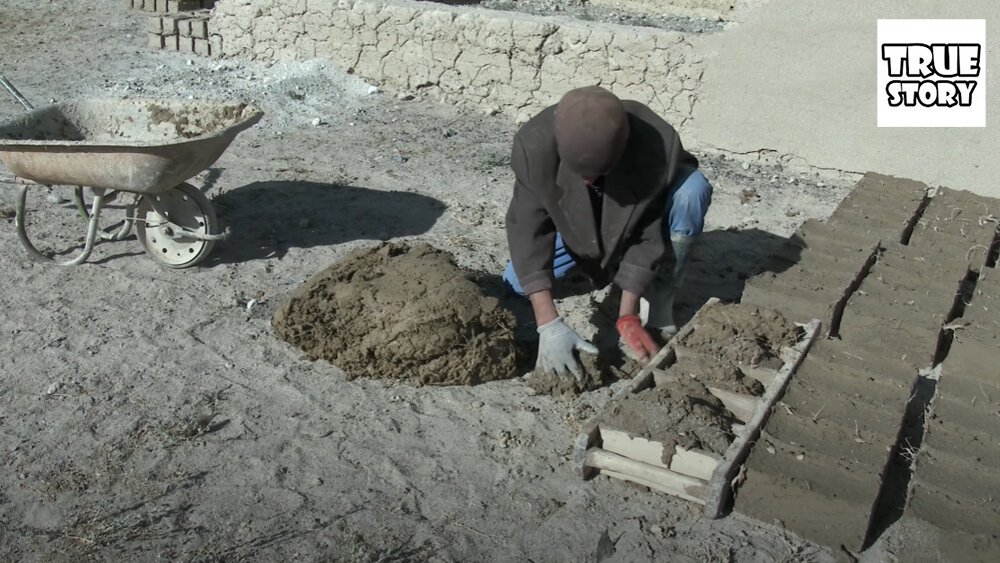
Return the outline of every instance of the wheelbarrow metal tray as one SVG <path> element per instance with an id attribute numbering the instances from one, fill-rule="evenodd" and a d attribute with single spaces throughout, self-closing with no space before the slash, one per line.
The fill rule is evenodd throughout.
<path id="1" fill-rule="evenodd" d="M 14 174 L 40 184 L 84 186 L 141 193 L 158 193 L 174 187 L 212 165 L 224 152 L 239 133 L 255 124 L 264 114 L 253 104 L 232 102 L 137 99 L 86 99 L 42 107 L 0 124 L 0 158 Z"/>

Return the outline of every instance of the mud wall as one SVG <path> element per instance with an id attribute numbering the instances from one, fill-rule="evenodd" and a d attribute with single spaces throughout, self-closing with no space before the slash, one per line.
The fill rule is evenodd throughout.
<path id="1" fill-rule="evenodd" d="M 316 0 L 226 0 L 216 4 L 209 29 L 221 51 L 212 55 L 263 60 L 304 60 L 323 57 L 388 91 L 429 96 L 448 102 L 478 106 L 489 112 L 504 112 L 523 122 L 538 110 L 558 100 L 569 87 L 599 83 L 624 98 L 642 101 L 680 128 L 690 118 L 702 72 L 702 61 L 683 34 L 655 29 L 566 20 L 414 1 Z"/>

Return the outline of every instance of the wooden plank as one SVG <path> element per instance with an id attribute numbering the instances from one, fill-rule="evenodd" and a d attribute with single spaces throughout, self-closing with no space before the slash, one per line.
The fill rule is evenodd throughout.
<path id="1" fill-rule="evenodd" d="M 705 505 L 705 498 L 690 496 L 684 493 L 668 487 L 665 487 L 659 483 L 645 480 L 641 478 L 626 474 L 606 469 L 602 469 L 598 471 L 604 475 L 618 479 L 628 481 L 645 486 L 651 489 L 670 494 L 701 505 Z"/>
<path id="2" fill-rule="evenodd" d="M 662 461 L 664 457 L 664 448 L 662 443 L 645 439 L 641 437 L 634 437 L 626 432 L 609 428 L 606 426 L 600 425 L 601 447 L 605 450 L 625 457 L 663 468 L 669 468 L 668 464 Z"/>
<path id="3" fill-rule="evenodd" d="M 714 519 L 720 517 L 724 506 L 732 495 L 732 481 L 740 467 L 745 460 L 753 444 L 757 440 L 773 406 L 783 394 L 789 380 L 801 363 L 818 334 L 821 323 L 817 318 L 805 326 L 805 337 L 794 348 L 796 356 L 784 365 L 771 385 L 767 389 L 753 417 L 747 422 L 745 430 L 728 448 L 723 462 L 715 469 L 707 491 L 705 507 L 705 516 Z"/>
<path id="4" fill-rule="evenodd" d="M 651 465 L 664 468 L 679 473 L 709 481 L 715 468 L 722 460 L 721 456 L 699 449 L 686 449 L 680 446 L 675 446 L 675 452 L 671 455 L 669 464 L 663 462 L 664 456 L 664 447 L 661 442 L 653 441 L 640 437 L 634 437 L 623 431 L 616 430 L 601 426 L 600 431 L 603 450 Z"/>
<path id="5" fill-rule="evenodd" d="M 672 457 L 669 467 L 672 471 L 710 481 L 715 469 L 722 461 L 722 457 L 708 451 L 693 449 L 689 450 L 679 446 L 675 446 L 675 453 Z"/>
<path id="6" fill-rule="evenodd" d="M 597 448 L 591 448 L 587 454 L 587 465 L 599 469 L 603 473 L 613 472 L 616 477 L 632 481 L 700 504 L 704 504 L 705 492 L 708 482 L 704 480 L 678 473 L 665 468 L 654 466 L 634 460 Z"/>
<path id="7" fill-rule="evenodd" d="M 707 388 L 710 393 L 721 401 L 724 405 L 736 418 L 745 423 L 751 419 L 761 403 L 761 399 L 747 394 L 733 392 L 714 387 L 708 386 Z"/>

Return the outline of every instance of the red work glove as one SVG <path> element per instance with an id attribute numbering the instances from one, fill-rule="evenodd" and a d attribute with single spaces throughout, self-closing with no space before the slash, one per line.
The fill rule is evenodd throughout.
<path id="1" fill-rule="evenodd" d="M 640 360 L 644 362 L 659 352 L 660 348 L 654 341 L 647 331 L 642 327 L 642 323 L 638 315 L 626 315 L 619 318 L 615 326 L 624 340 L 638 355 Z"/>

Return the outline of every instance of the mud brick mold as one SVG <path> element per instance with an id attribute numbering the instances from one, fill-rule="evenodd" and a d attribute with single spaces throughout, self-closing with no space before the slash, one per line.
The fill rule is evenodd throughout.
<path id="1" fill-rule="evenodd" d="M 599 474 L 628 481 L 702 505 L 707 518 L 719 518 L 732 498 L 732 485 L 741 466 L 756 442 L 773 405 L 781 395 L 819 333 L 819 320 L 799 324 L 801 332 L 793 346 L 784 346 L 781 351 L 782 365 L 780 369 L 743 365 L 762 388 L 757 396 L 744 385 L 725 389 L 726 383 L 704 379 L 707 395 L 697 399 L 693 403 L 711 402 L 709 395 L 721 401 L 712 408 L 714 413 L 729 412 L 733 417 L 716 419 L 717 424 L 734 424 L 724 448 L 714 439 L 696 440 L 694 444 L 676 443 L 674 437 L 685 434 L 683 416 L 669 423 L 670 429 L 662 432 L 639 428 L 615 415 L 627 410 L 657 422 L 686 409 L 691 396 L 675 395 L 671 390 L 675 384 L 685 385 L 681 380 L 698 380 L 699 376 L 683 369 L 672 373 L 668 371 L 678 360 L 694 359 L 696 364 L 718 354 L 704 350 L 698 352 L 683 344 L 691 334 L 711 334 L 710 322 L 701 325 L 702 318 L 711 318 L 713 310 L 721 310 L 718 299 L 712 298 L 695 314 L 694 318 L 635 375 L 629 393 L 617 397 L 609 407 L 588 422 L 574 443 L 574 458 L 580 476 L 587 479 Z M 661 402 L 655 398 L 673 397 L 673 404 Z M 768 316 L 766 312 L 756 310 L 759 319 Z M 685 392 L 699 394 L 696 388 Z M 733 320 L 724 312 L 721 317 Z"/>
<path id="2" fill-rule="evenodd" d="M 786 267 L 748 280 L 742 302 L 773 308 L 795 319 L 812 316 L 822 319 L 827 337 L 816 342 L 790 382 L 745 465 L 746 478 L 736 492 L 733 510 L 767 522 L 778 522 L 807 539 L 853 553 L 865 548 L 892 524 L 902 519 L 927 527 L 940 537 L 940 554 L 961 559 L 1000 556 L 1000 318 L 1000 272 L 996 267 L 1000 244 L 1000 200 L 868 173 L 826 222 L 807 221 L 772 259 Z"/>

